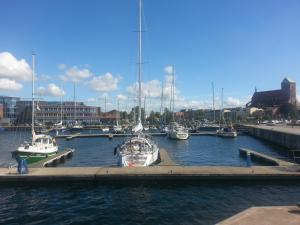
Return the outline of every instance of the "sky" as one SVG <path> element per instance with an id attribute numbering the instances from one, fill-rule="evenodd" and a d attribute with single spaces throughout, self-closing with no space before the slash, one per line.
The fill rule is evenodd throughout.
<path id="1" fill-rule="evenodd" d="M 146 110 L 160 110 L 162 84 L 164 92 L 164 106 L 169 106 L 169 101 L 173 69 L 175 74 L 175 109 L 190 108 L 212 108 L 212 81 L 215 88 L 216 108 L 220 107 L 221 89 L 224 89 L 224 107 L 244 106 L 250 99 L 256 86 L 257 91 L 279 89 L 282 79 L 287 76 L 300 83 L 300 0 L 143 0 L 143 52 L 142 93 L 146 98 Z M 59 101 L 62 95 L 64 100 L 73 100 L 73 85 L 76 84 L 76 99 L 90 105 L 97 105 L 104 108 L 104 95 L 107 100 L 107 110 L 116 108 L 118 99 L 121 110 L 128 110 L 135 104 L 137 72 L 137 44 L 138 0 L 39 0 L 0 0 L 0 95 L 15 96 L 26 99 L 31 97 L 31 88 L 32 52 L 36 53 L 36 92 L 41 99 L 55 101 Z"/>

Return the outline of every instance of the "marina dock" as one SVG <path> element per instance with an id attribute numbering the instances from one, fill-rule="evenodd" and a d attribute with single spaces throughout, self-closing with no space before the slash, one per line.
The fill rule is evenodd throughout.
<path id="1" fill-rule="evenodd" d="M 292 167 L 276 167 L 268 166 L 242 167 L 220 166 L 154 166 L 150 167 L 122 167 L 65 167 L 29 168 L 29 174 L 18 175 L 16 168 L 0 168 L 0 183 L 4 184 L 5 183 L 17 182 L 21 183 L 28 182 L 44 182 L 75 181 L 79 182 L 84 181 L 100 181 L 98 182 L 110 181 L 118 183 L 122 181 L 141 181 L 145 180 L 158 181 L 176 181 L 180 182 L 195 181 L 250 181 L 280 181 L 287 180 L 300 181 L 300 166 Z"/>
<path id="2" fill-rule="evenodd" d="M 60 139 L 65 139 L 70 140 L 74 138 L 99 138 L 97 137 L 104 138 L 112 138 L 117 137 L 115 138 L 122 137 L 130 137 L 134 135 L 130 133 L 115 134 L 111 133 L 92 134 L 86 134 L 76 133 L 74 134 L 64 134 L 55 136 L 55 138 Z M 190 133 L 188 134 L 191 136 L 216 136 L 216 132 L 210 131 L 202 131 L 204 132 Z M 149 133 L 149 135 L 154 136 L 166 136 L 166 133 Z"/>
<path id="3" fill-rule="evenodd" d="M 286 225 L 284 224 L 293 225 L 298 225 L 300 220 L 300 208 L 295 206 L 277 206 L 273 207 L 252 207 L 225 220 L 221 222 L 216 224 L 217 225 L 271 225 L 269 224 L 276 225 Z"/>
<path id="4" fill-rule="evenodd" d="M 160 149 L 159 162 L 155 166 L 145 167 L 47 167 L 66 159 L 72 155 L 75 150 L 69 149 L 54 156 L 43 160 L 37 163 L 30 165 L 28 174 L 18 174 L 16 168 L 0 168 L 0 183 L 16 183 L 33 182 L 74 181 L 79 182 L 84 181 L 99 182 L 103 182 L 107 181 L 112 182 L 145 181 L 149 180 L 154 181 L 176 181 L 180 182 L 195 181 L 250 181 L 280 181 L 284 180 L 289 181 L 300 181 L 300 165 L 288 162 L 278 159 L 247 149 L 239 149 L 242 155 L 249 154 L 253 157 L 265 160 L 272 162 L 274 166 L 253 166 L 249 167 L 227 166 L 184 166 L 176 164 L 169 156 L 166 150 Z"/>
<path id="5" fill-rule="evenodd" d="M 263 161 L 268 163 L 274 166 L 293 166 L 297 164 L 293 163 L 283 160 L 276 158 L 260 153 L 253 150 L 248 149 L 244 148 L 240 148 L 239 151 L 241 156 L 247 156 L 247 154 L 250 155 L 251 159 L 251 160 L 256 161 Z"/>
<path id="6" fill-rule="evenodd" d="M 257 138 L 265 140 L 284 147 L 288 149 L 300 149 L 300 127 L 280 126 L 255 125 L 243 125 L 242 127 L 246 128 L 247 129 L 247 133 Z"/>
<path id="7" fill-rule="evenodd" d="M 72 156 L 75 150 L 73 149 L 68 149 L 61 151 L 55 155 L 42 160 L 32 164 L 29 164 L 29 168 L 38 168 L 51 166 L 59 164 L 60 162 L 64 162 L 64 161 Z"/>

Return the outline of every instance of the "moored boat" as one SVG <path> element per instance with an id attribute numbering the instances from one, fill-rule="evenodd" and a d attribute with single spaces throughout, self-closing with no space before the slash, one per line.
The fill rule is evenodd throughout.
<path id="1" fill-rule="evenodd" d="M 157 144 L 153 141 L 152 137 L 143 133 L 143 126 L 141 122 L 141 82 L 142 60 L 141 50 L 142 38 L 142 0 L 139 0 L 139 27 L 138 38 L 139 40 L 138 69 L 138 121 L 137 125 L 132 128 L 132 132 L 134 136 L 127 139 L 120 145 L 115 148 L 114 153 L 118 158 L 118 162 L 120 166 L 125 167 L 140 167 L 150 166 L 156 162 L 158 158 L 159 150 Z"/>
<path id="2" fill-rule="evenodd" d="M 34 93 L 35 61 L 35 56 L 33 53 L 33 58 L 32 79 L 32 121 L 31 125 L 32 135 L 32 140 L 30 144 L 26 142 L 17 148 L 17 150 L 12 152 L 12 157 L 18 160 L 19 159 L 25 159 L 28 163 L 32 163 L 54 155 L 58 153 L 58 148 L 55 139 L 50 136 L 51 135 L 41 134 L 36 134 L 34 129 L 35 117 Z"/>

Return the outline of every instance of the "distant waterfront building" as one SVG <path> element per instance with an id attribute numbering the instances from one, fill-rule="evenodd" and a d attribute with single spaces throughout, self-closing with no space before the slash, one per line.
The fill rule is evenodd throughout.
<path id="1" fill-rule="evenodd" d="M 17 115 L 17 107 L 16 109 L 17 102 L 18 100 L 19 102 L 20 98 L 16 97 L 0 96 L 0 103 L 2 106 L 3 118 L 1 119 L 1 123 L 10 124 L 11 124 L 15 123 Z"/>
<path id="2" fill-rule="evenodd" d="M 284 78 L 284 79 L 281 84 L 281 89 L 277 90 L 265 91 L 258 92 L 256 89 L 252 97 L 251 101 L 245 106 L 249 107 L 265 108 L 272 107 L 277 107 L 283 104 L 289 103 L 296 106 L 298 104 L 296 96 L 296 83 L 292 80 L 289 78 Z"/>
<path id="3" fill-rule="evenodd" d="M 118 119 L 120 120 L 120 113 L 117 112 L 117 110 L 113 110 L 111 111 L 102 113 L 101 116 L 101 120 L 103 124 L 111 124 L 111 125 L 116 123 L 117 118 Z"/>
<path id="4" fill-rule="evenodd" d="M 75 118 L 75 107 L 76 109 L 76 121 L 80 122 L 89 123 L 101 123 L 101 108 L 93 106 L 87 106 L 82 102 L 76 102 L 76 108 L 74 102 L 62 102 L 64 103 L 54 101 L 53 102 L 47 101 L 40 101 L 35 103 L 36 105 L 35 110 L 36 122 L 43 123 L 56 123 L 60 121 L 62 116 L 64 123 L 70 123 L 74 122 Z M 17 101 L 18 123 L 28 123 L 31 119 L 31 109 L 32 101 Z"/>
<path id="5" fill-rule="evenodd" d="M 3 105 L 1 103 L 0 105 L 0 121 L 3 119 L 4 115 Z"/>

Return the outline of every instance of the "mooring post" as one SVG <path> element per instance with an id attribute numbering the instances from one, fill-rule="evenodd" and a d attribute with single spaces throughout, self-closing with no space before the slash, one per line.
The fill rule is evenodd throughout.
<path id="1" fill-rule="evenodd" d="M 247 167 L 251 167 L 252 166 L 251 155 L 249 151 L 247 151 L 246 154 Z"/>

